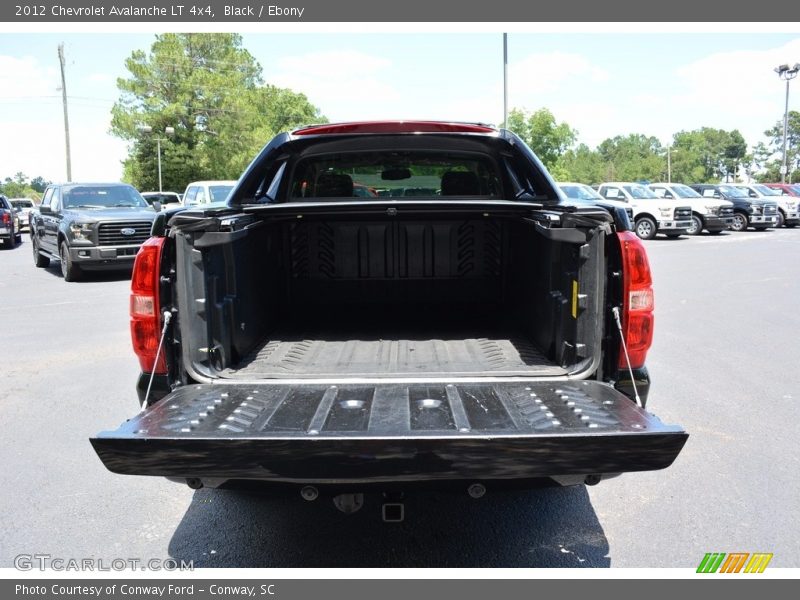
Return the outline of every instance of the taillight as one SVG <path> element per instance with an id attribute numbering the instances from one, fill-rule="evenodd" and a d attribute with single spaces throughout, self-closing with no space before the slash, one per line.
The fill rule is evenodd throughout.
<path id="1" fill-rule="evenodd" d="M 623 297 L 622 328 L 631 368 L 639 368 L 644 365 L 647 353 L 652 344 L 654 320 L 654 299 L 651 272 L 644 245 L 633 232 L 626 231 L 618 233 L 621 249 L 623 284 Z M 628 366 L 623 348 L 620 347 L 618 366 L 625 370 Z"/>
<path id="2" fill-rule="evenodd" d="M 138 358 L 143 372 L 165 374 L 167 370 L 163 349 L 156 365 L 156 357 L 160 339 L 162 318 L 160 312 L 159 290 L 161 255 L 166 238 L 153 237 L 144 242 L 136 256 L 132 276 L 130 302 L 131 332 L 133 348 Z"/>
<path id="3" fill-rule="evenodd" d="M 2 214 L 2 221 L 4 225 L 9 225 L 11 221 L 10 215 L 7 211 Z"/>

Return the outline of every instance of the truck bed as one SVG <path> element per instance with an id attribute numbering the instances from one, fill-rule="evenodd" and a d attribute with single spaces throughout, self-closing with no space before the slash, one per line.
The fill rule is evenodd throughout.
<path id="1" fill-rule="evenodd" d="M 154 406 L 123 424 L 117 431 L 100 433 L 91 443 L 109 470 L 120 473 L 188 478 L 248 479 L 279 483 L 296 482 L 335 483 L 415 481 L 523 479 L 565 475 L 605 474 L 665 468 L 676 458 L 688 435 L 679 427 L 665 425 L 609 385 L 594 381 L 556 383 L 494 382 L 442 382 L 422 384 L 388 383 L 339 385 L 314 383 L 206 384 L 181 387 Z"/>
<path id="2" fill-rule="evenodd" d="M 384 376 L 469 376 L 479 373 L 486 375 L 529 376 L 562 376 L 567 371 L 551 361 L 530 341 L 493 328 L 479 329 L 468 331 L 426 331 L 426 337 L 410 337 L 408 332 L 381 332 L 380 338 L 371 330 L 348 330 L 346 338 L 335 331 L 307 331 L 298 335 L 296 331 L 279 331 L 272 335 L 234 367 L 221 373 L 223 377 L 254 379 L 266 377 L 305 377 L 368 376 L 377 372 Z"/>

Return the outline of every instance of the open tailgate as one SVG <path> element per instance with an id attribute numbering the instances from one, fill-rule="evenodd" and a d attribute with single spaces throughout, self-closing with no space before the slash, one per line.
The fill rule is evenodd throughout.
<path id="1" fill-rule="evenodd" d="M 393 383 L 338 385 L 294 383 L 193 385 L 180 388 L 113 431 L 100 433 L 90 441 L 106 467 L 115 473 L 193 478 L 253 479 L 280 482 L 384 482 L 477 479 L 519 479 L 566 475 L 615 473 L 662 469 L 672 464 L 689 436 L 680 426 L 666 425 L 609 385 L 595 381 L 574 382 L 424 383 Z"/>

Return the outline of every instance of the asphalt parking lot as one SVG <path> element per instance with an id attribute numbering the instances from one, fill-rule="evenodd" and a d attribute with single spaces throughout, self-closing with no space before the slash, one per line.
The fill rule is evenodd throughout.
<path id="1" fill-rule="evenodd" d="M 98 430 L 112 429 L 137 410 L 134 382 L 139 369 L 128 339 L 128 281 L 125 275 L 104 274 L 71 285 L 62 281 L 57 264 L 47 269 L 34 268 L 28 238 L 14 250 L 0 250 L 0 403 L 3 419 L 0 513 L 5 516 L 0 536 L 0 566 L 10 567 L 16 555 L 42 553 L 65 558 L 173 558 L 194 561 L 195 567 L 461 567 L 695 567 L 706 552 L 773 552 L 771 567 L 800 567 L 800 499 L 798 437 L 800 386 L 800 229 L 646 241 L 654 273 L 656 300 L 656 336 L 647 362 L 654 380 L 648 407 L 666 422 L 682 424 L 692 436 L 674 465 L 665 471 L 626 475 L 597 486 L 488 494 L 478 501 L 464 495 L 426 494 L 408 498 L 403 524 L 382 524 L 377 501 L 371 501 L 356 515 L 344 516 L 327 503 L 253 493 L 190 489 L 161 479 L 118 476 L 105 470 L 87 441 Z"/>

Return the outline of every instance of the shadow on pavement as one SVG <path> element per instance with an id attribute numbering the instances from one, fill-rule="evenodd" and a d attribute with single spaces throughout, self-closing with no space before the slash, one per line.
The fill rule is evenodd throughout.
<path id="1" fill-rule="evenodd" d="M 132 265 L 130 268 L 109 270 L 83 270 L 79 279 L 71 284 L 78 285 L 85 283 L 119 281 L 130 280 L 132 273 Z M 56 260 L 51 260 L 50 265 L 41 270 L 57 278 L 62 278 L 60 263 Z"/>
<path id="2" fill-rule="evenodd" d="M 381 519 L 381 499 L 379 495 L 366 495 L 363 509 L 352 515 L 344 515 L 335 509 L 330 499 L 321 497 L 313 502 L 302 501 L 298 494 L 289 496 L 227 490 L 198 490 L 170 542 L 169 553 L 175 560 L 194 561 L 194 567 L 610 567 L 608 542 L 583 486 L 519 492 L 490 492 L 478 501 L 461 494 L 418 493 L 408 496 L 405 503 L 406 520 L 401 523 L 383 523 Z"/>

